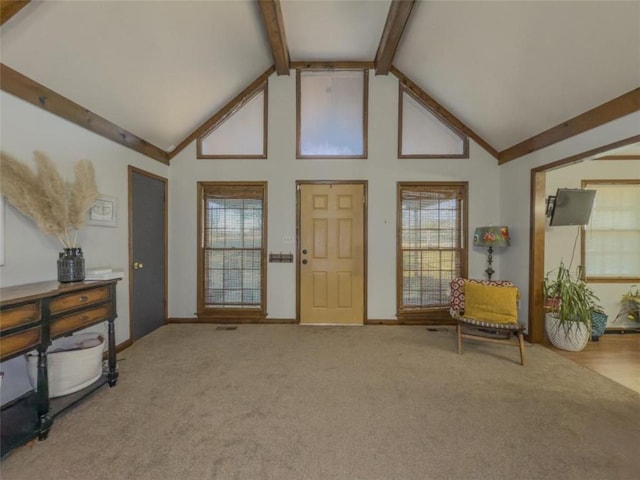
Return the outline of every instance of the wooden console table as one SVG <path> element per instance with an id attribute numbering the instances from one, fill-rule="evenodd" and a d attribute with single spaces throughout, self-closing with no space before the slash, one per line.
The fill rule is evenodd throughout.
<path id="1" fill-rule="evenodd" d="M 0 361 L 8 360 L 33 350 L 38 350 L 37 379 L 37 390 L 28 393 L 2 407 L 0 414 L 0 456 L 4 456 L 9 451 L 37 437 L 42 441 L 46 438 L 53 422 L 53 418 L 105 384 L 114 386 L 117 380 L 114 320 L 117 316 L 116 303 L 116 280 L 65 283 L 52 281 L 0 288 Z M 46 350 L 53 340 L 104 321 L 108 321 L 108 368 L 96 382 L 77 392 L 49 400 Z"/>

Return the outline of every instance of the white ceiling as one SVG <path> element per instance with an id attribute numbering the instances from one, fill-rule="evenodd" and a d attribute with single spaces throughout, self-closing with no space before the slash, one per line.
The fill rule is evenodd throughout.
<path id="1" fill-rule="evenodd" d="M 640 2 L 537 1 L 451 2 L 419 2 L 414 8 L 394 63 L 398 67 L 479 135 L 500 151 L 640 86 Z"/>
<path id="2" fill-rule="evenodd" d="M 283 0 L 281 6 L 291 61 L 372 61 L 375 56 L 391 2 L 390 0 L 309 1 L 301 0 Z"/>
<path id="3" fill-rule="evenodd" d="M 1 62 L 164 150 L 178 144 L 274 63 L 259 10 L 255 0 L 153 1 L 59 1 L 32 2 L 0 28 L 0 58 Z M 498 151 L 502 150 L 640 86 L 640 1 L 484 1 L 418 1 L 414 7 L 393 64 Z M 282 0 L 282 11 L 291 60 L 374 60 L 391 0 Z"/>
<path id="4" fill-rule="evenodd" d="M 252 0 L 214 1 L 184 1 L 48 1 L 29 4 L 1 28 L 1 58 L 3 63 L 164 150 L 179 143 L 273 63 L 258 9 Z"/>

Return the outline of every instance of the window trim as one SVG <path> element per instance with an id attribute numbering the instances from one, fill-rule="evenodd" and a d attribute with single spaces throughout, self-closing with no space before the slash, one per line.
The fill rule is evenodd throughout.
<path id="1" fill-rule="evenodd" d="M 406 86 L 400 82 L 399 84 L 398 107 L 398 148 L 397 153 L 398 159 L 443 159 L 447 158 L 456 159 L 469 159 L 469 137 L 462 132 L 431 107 L 426 104 Z M 403 123 L 403 94 L 405 93 L 435 117 L 445 126 L 463 141 L 463 152 L 460 154 L 402 154 Z"/>
<path id="2" fill-rule="evenodd" d="M 268 207 L 267 203 L 268 181 L 224 181 L 218 182 L 198 181 L 198 217 L 197 258 L 197 317 L 199 321 L 214 321 L 220 323 L 238 323 L 244 321 L 262 321 L 266 319 L 267 293 L 267 217 Z M 204 202 L 206 189 L 218 186 L 261 187 L 263 196 L 262 233 L 261 285 L 261 306 L 257 308 L 206 308 L 204 302 Z"/>
<path id="3" fill-rule="evenodd" d="M 367 68 L 315 68 L 300 68 L 296 69 L 296 159 L 368 159 L 368 93 L 369 81 L 368 74 L 369 72 Z M 301 152 L 301 72 L 317 72 L 348 71 L 363 72 L 363 125 L 362 137 L 363 153 L 360 155 L 303 155 Z"/>
<path id="4" fill-rule="evenodd" d="M 599 185 L 640 185 L 640 179 L 583 179 L 581 182 L 581 188 L 588 188 L 588 186 Z M 632 276 L 628 277 L 620 276 L 604 276 L 589 276 L 585 275 L 586 282 L 591 283 L 634 283 L 640 281 L 640 276 Z M 580 229 L 581 245 L 581 265 L 585 266 L 585 273 L 586 271 L 586 239 L 587 225 L 582 225 Z"/>
<path id="5" fill-rule="evenodd" d="M 402 191 L 414 187 L 433 187 L 452 186 L 461 187 L 463 196 L 462 200 L 463 204 L 461 238 L 461 251 L 460 276 L 466 278 L 468 274 L 468 258 L 469 252 L 468 229 L 468 203 L 469 181 L 416 182 L 406 182 L 398 181 L 397 185 L 396 202 L 396 317 L 402 323 L 429 323 L 436 324 L 443 323 L 454 324 L 453 320 L 449 313 L 449 307 L 417 307 L 407 308 L 402 306 L 402 279 L 403 275 L 402 248 Z"/>

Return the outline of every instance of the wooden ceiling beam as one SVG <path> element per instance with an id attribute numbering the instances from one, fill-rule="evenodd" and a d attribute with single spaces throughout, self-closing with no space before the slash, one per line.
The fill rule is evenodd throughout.
<path id="1" fill-rule="evenodd" d="M 434 112 L 460 132 L 472 139 L 490 154 L 498 160 L 498 151 L 494 148 L 444 107 L 396 68 L 391 65 L 390 72 L 395 75 L 404 86 Z"/>
<path id="2" fill-rule="evenodd" d="M 532 169 L 532 173 L 552 170 L 578 162 L 578 161 L 588 159 L 602 153 L 606 153 L 608 151 L 640 142 L 640 134 L 599 147 L 559 160 L 548 163 Z"/>
<path id="3" fill-rule="evenodd" d="M 607 155 L 605 156 L 599 157 L 592 159 L 595 160 L 612 160 L 616 161 L 621 160 L 640 160 L 640 155 Z"/>
<path id="4" fill-rule="evenodd" d="M 278 75 L 290 75 L 290 60 L 288 47 L 286 39 L 283 17 L 281 7 L 280 0 L 258 0 L 258 4 L 263 18 L 266 31 L 272 51 L 276 71 Z"/>
<path id="5" fill-rule="evenodd" d="M 3 25 L 30 2 L 30 0 L 0 0 L 0 26 Z"/>
<path id="6" fill-rule="evenodd" d="M 0 63 L 0 76 L 2 80 L 0 86 L 2 90 L 49 112 L 97 134 L 165 164 L 169 163 L 168 154 L 163 150 L 151 144 L 122 128 L 99 116 L 76 103 L 38 83 L 5 65 Z"/>
<path id="7" fill-rule="evenodd" d="M 387 75 L 389 72 L 404 30 L 415 2 L 415 0 L 392 0 L 374 62 L 376 75 Z"/>
<path id="8" fill-rule="evenodd" d="M 640 110 L 640 87 L 631 91 L 562 123 L 526 140 L 500 152 L 499 157 L 499 165 L 510 161 L 589 130 L 634 112 Z"/>
<path id="9" fill-rule="evenodd" d="M 359 70 L 362 69 L 374 69 L 374 62 L 368 61 L 302 61 L 290 62 L 291 69 L 315 69 L 324 70 L 355 69 Z"/>
<path id="10" fill-rule="evenodd" d="M 275 66 L 272 65 L 262 74 L 241 92 L 237 95 L 218 111 L 195 130 L 186 138 L 173 150 L 169 154 L 169 159 L 172 159 L 192 142 L 202 135 L 206 134 L 211 128 L 218 124 L 231 115 L 250 97 L 266 82 L 271 74 L 275 72 Z"/>

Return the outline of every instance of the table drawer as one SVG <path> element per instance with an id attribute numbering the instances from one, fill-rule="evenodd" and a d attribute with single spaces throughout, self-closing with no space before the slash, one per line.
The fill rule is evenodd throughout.
<path id="1" fill-rule="evenodd" d="M 50 335 L 52 339 L 68 333 L 70 333 L 99 322 L 108 320 L 112 315 L 112 302 L 99 307 L 82 311 L 52 320 L 50 327 Z"/>
<path id="2" fill-rule="evenodd" d="M 39 303 L 32 303 L 2 310 L 0 313 L 0 331 L 4 331 L 19 326 L 35 322 L 40 320 L 40 312 Z"/>
<path id="3" fill-rule="evenodd" d="M 0 360 L 3 360 L 15 354 L 29 351 L 37 347 L 41 342 L 41 332 L 40 325 L 23 331 L 21 332 L 6 336 L 0 338 Z"/>
<path id="4" fill-rule="evenodd" d="M 70 294 L 60 296 L 55 298 L 50 301 L 49 306 L 51 315 L 77 308 L 101 302 L 110 298 L 110 288 L 106 286 L 80 291 Z"/>

